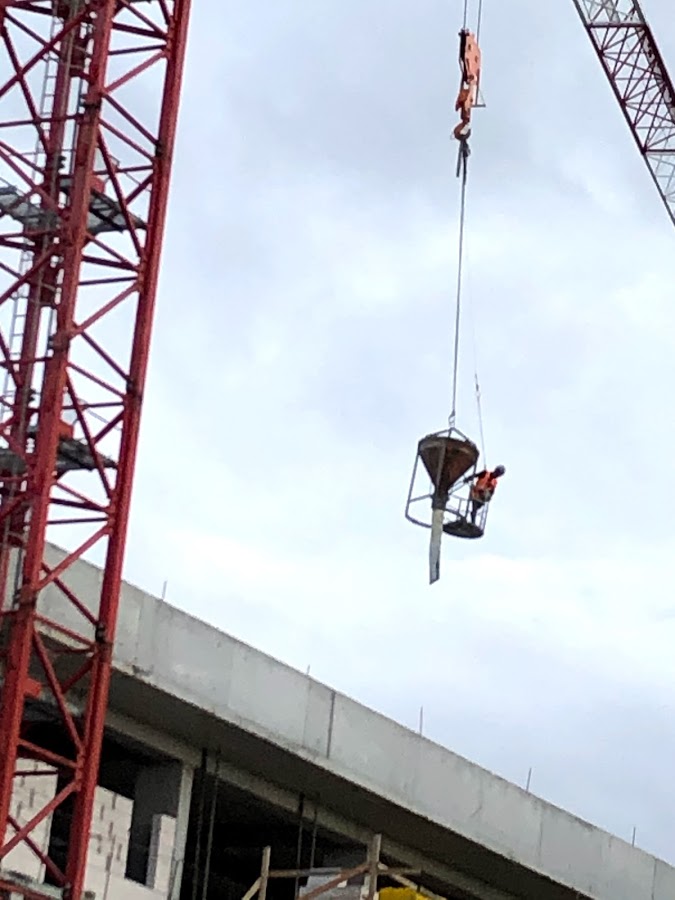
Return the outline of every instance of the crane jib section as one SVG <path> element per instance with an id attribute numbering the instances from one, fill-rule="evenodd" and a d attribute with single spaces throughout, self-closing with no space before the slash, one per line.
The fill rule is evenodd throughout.
<path id="1" fill-rule="evenodd" d="M 637 0 L 572 0 L 579 14 L 634 137 L 671 219 L 675 225 L 675 92 L 672 81 L 654 37 Z"/>

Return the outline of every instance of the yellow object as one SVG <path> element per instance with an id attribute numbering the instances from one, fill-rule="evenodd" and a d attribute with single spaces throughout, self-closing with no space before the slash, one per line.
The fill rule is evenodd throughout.
<path id="1" fill-rule="evenodd" d="M 426 898 L 411 888 L 403 887 L 391 888 L 393 887 L 387 887 L 379 890 L 379 900 L 426 900 Z"/>

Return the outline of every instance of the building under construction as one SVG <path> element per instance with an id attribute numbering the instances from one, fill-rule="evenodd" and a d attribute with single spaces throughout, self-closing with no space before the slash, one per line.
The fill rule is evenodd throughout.
<path id="1" fill-rule="evenodd" d="M 453 900 L 579 900 L 665 900 L 675 895 L 675 874 L 670 867 L 539 800 L 322 686 L 121 582 L 169 194 L 191 0 L 0 0 L 0 679 L 0 898 L 79 900 L 90 890 L 99 898 L 187 898 L 332 896 L 372 898 L 381 887 L 392 899 L 432 893 Z M 454 133 L 461 192 L 453 392 L 448 429 L 421 438 L 416 459 L 426 485 L 419 496 L 411 485 L 406 511 L 411 520 L 430 528 L 430 582 L 439 578 L 441 538 L 482 538 L 501 465 L 488 470 L 477 442 L 458 430 L 457 389 L 464 209 L 474 110 L 481 105 L 480 1 L 473 19 L 466 0 L 460 28 L 458 118 Z M 675 221 L 675 90 L 637 0 L 572 0 L 669 214 Z M 83 561 L 94 552 L 103 561 L 100 572 Z"/>
<path id="2" fill-rule="evenodd" d="M 549 804 L 324 685 L 127 584 L 123 589 L 108 712 L 84 884 L 100 900 L 255 900 L 289 900 L 328 885 L 331 900 L 366 900 L 377 863 L 378 887 L 408 890 L 387 900 L 414 900 L 409 891 L 454 900 L 670 900 L 675 894 L 675 868 Z M 58 778 L 19 778 L 12 803 L 12 818 L 21 825 L 59 793 Z M 15 882 L 23 876 L 26 889 L 53 880 L 37 853 L 21 845 L 3 859 L 3 877 Z M 33 834 L 39 852 L 60 864 L 65 857 L 69 808 L 62 805 Z M 58 711 L 44 702 L 30 701 L 30 716 L 44 746 L 58 756 L 65 741 Z M 84 591 L 100 582 L 101 570 L 80 561 L 68 574 L 74 590 Z M 68 629 L 56 591 L 45 591 L 40 612 Z M 49 546 L 49 564 L 57 566 L 65 554 Z"/>

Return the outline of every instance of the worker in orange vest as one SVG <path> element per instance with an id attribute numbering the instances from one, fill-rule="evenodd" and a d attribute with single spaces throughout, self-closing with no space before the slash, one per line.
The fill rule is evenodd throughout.
<path id="1" fill-rule="evenodd" d="M 475 524 L 476 517 L 479 510 L 491 500 L 497 485 L 498 479 L 504 475 L 506 471 L 504 465 L 500 465 L 491 470 L 483 470 L 470 477 L 473 482 L 470 492 L 470 499 L 472 503 L 471 516 L 472 524 Z"/>

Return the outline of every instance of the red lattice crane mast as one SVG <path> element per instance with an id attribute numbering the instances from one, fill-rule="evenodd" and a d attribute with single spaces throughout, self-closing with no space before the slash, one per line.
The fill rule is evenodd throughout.
<path id="1" fill-rule="evenodd" d="M 573 0 L 637 144 L 672 220 L 675 225 L 675 94 L 672 81 L 656 43 L 654 36 L 637 0 Z"/>
<path id="2" fill-rule="evenodd" d="M 47 882 L 70 900 L 81 899 L 107 704 L 127 526 L 165 220 L 190 3 L 183 0 L 0 0 L 0 533 L 0 897 L 10 889 L 29 898 L 47 896 L 48 888 L 15 884 L 7 875 L 13 850 L 22 843 L 38 858 Z M 57 794 L 28 820 L 20 822 L 12 802 L 14 783 L 30 761 L 31 777 L 58 772 Z M 73 563 L 95 548 L 104 564 L 101 580 L 85 588 L 70 577 Z M 36 837 L 55 813 L 68 825 L 65 846 L 45 848 Z M 76 548 L 54 563 L 46 540 Z"/>

